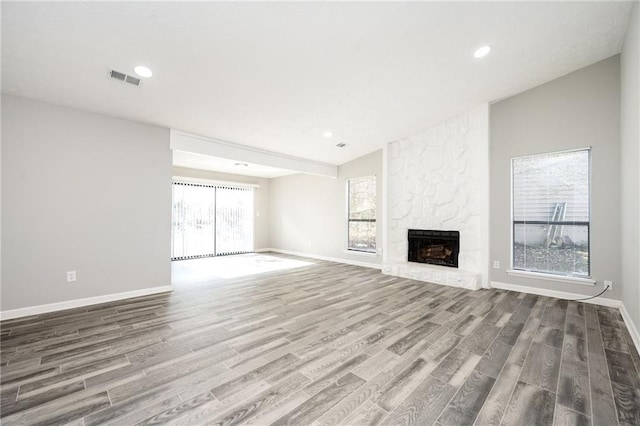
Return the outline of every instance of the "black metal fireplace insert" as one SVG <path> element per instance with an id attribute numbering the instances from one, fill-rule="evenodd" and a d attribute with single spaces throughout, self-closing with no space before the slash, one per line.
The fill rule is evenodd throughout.
<path id="1" fill-rule="evenodd" d="M 408 261 L 453 267 L 457 268 L 460 244 L 459 241 L 459 231 L 418 230 L 408 229 Z"/>

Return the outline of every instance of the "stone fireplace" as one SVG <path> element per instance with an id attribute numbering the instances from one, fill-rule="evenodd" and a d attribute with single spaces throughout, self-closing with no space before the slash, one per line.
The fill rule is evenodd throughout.
<path id="1" fill-rule="evenodd" d="M 478 289 L 488 284 L 489 248 L 489 160 L 489 106 L 484 104 L 466 113 L 453 117 L 422 132 L 388 144 L 385 151 L 387 210 L 385 217 L 386 237 L 383 252 L 383 273 L 421 281 L 469 289 Z"/>
<path id="2" fill-rule="evenodd" d="M 408 229 L 408 262 L 424 263 L 457 268 L 458 264 L 460 232 L 456 231 L 422 230 Z"/>

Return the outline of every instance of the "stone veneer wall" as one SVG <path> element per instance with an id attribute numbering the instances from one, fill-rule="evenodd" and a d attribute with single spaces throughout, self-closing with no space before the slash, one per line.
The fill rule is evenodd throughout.
<path id="1" fill-rule="evenodd" d="M 467 113 L 452 118 L 423 132 L 389 144 L 387 148 L 387 204 L 386 225 L 387 229 L 386 260 L 383 265 L 383 273 L 435 283 L 473 289 L 488 286 L 488 230 L 489 188 L 489 107 L 485 104 Z M 460 230 L 460 244 L 459 269 L 407 262 L 407 229 Z"/>

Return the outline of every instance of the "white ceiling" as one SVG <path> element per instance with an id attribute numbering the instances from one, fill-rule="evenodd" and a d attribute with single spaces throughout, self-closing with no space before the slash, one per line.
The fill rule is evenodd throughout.
<path id="1" fill-rule="evenodd" d="M 2 2 L 2 92 L 178 129 L 222 140 L 338 165 L 381 147 L 384 143 L 402 138 L 481 103 L 512 95 L 620 52 L 631 4 L 616 2 L 451 2 L 408 3 L 392 2 L 291 2 L 287 3 L 251 2 Z M 155 74 L 138 88 L 107 78 L 109 67 L 130 74 L 139 63 L 149 66 Z M 474 49 L 488 43 L 494 48 L 488 57 L 478 61 L 472 57 Z M 321 135 L 328 129 L 336 135 L 330 140 Z M 350 144 L 344 149 L 335 148 L 337 141 Z"/>
<path id="2" fill-rule="evenodd" d="M 218 172 L 268 178 L 273 178 L 293 174 L 298 172 L 241 161 L 232 160 L 194 153 L 175 150 L 173 152 L 173 166 L 184 167 L 194 169 L 214 171 Z"/>

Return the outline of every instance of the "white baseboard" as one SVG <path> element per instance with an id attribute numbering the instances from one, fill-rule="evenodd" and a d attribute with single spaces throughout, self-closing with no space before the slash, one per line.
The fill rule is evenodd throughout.
<path id="1" fill-rule="evenodd" d="M 492 288 L 528 293 L 538 295 L 564 299 L 581 299 L 590 296 L 586 296 L 583 294 L 573 293 L 551 290 L 528 286 L 517 285 L 491 281 L 490 284 Z M 581 302 L 616 308 L 620 308 L 622 306 L 622 302 L 618 300 L 600 297 L 582 301 Z"/>
<path id="2" fill-rule="evenodd" d="M 166 292 L 174 291 L 171 285 L 163 286 L 106 295 L 66 301 L 4 311 L 0 311 L 0 320 L 5 320 L 46 313 L 75 308 L 83 307 L 103 303 Z"/>
<path id="3" fill-rule="evenodd" d="M 328 261 L 370 268 L 381 270 L 383 266 L 380 264 L 358 261 L 348 259 L 331 257 L 308 253 L 299 252 L 274 248 L 267 248 L 265 249 L 259 249 L 254 251 L 259 252 L 272 252 L 291 255 L 315 259 Z"/>
<path id="4" fill-rule="evenodd" d="M 640 351 L 640 334 L 637 329 L 628 312 L 623 302 L 620 308 L 621 314 L 634 343 L 636 348 L 639 353 Z"/>

